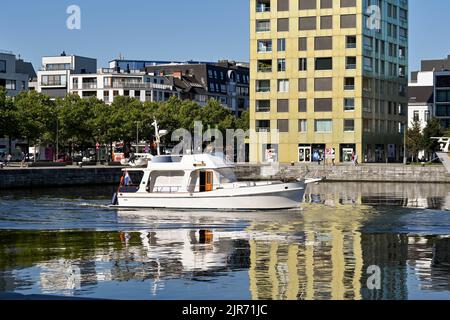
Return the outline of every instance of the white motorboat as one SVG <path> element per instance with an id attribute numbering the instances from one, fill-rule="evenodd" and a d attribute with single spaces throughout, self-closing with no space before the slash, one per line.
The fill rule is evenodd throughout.
<path id="1" fill-rule="evenodd" d="M 449 173 L 450 173 L 450 138 L 448 137 L 444 137 L 442 138 L 436 138 L 434 139 L 438 139 L 438 143 L 440 143 L 441 148 L 441 152 L 438 152 L 437 154 L 439 158 Z"/>
<path id="2" fill-rule="evenodd" d="M 245 210 L 272 210 L 298 208 L 302 201 L 307 183 L 317 182 L 317 179 L 307 181 L 303 180 L 289 183 L 277 182 L 238 182 L 235 177 L 232 165 L 225 162 L 223 158 L 207 154 L 171 156 L 162 156 L 154 157 L 148 164 L 147 168 L 137 169 L 123 169 L 123 175 L 119 189 L 113 200 L 112 207 L 121 208 L 149 208 L 190 210 L 194 209 L 203 210 L 217 210 L 238 211 Z"/>

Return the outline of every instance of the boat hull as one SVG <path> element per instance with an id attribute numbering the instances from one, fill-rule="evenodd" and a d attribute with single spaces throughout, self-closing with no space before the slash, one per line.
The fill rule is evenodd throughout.
<path id="1" fill-rule="evenodd" d="M 450 173 L 450 153 L 442 152 L 438 152 L 437 154 L 438 156 L 449 173 Z"/>
<path id="2" fill-rule="evenodd" d="M 274 210 L 298 208 L 304 198 L 305 187 L 305 183 L 290 183 L 288 184 L 282 184 L 258 187 L 253 187 L 230 190 L 219 190 L 210 192 L 189 194 L 190 193 L 172 194 L 126 193 L 118 195 L 118 205 L 113 207 L 120 208 L 140 208 L 194 210 L 226 210 L 230 211 L 263 210 Z"/>

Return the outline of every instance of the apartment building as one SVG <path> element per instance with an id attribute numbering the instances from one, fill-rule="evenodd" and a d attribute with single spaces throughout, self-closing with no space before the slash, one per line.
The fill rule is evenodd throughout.
<path id="1" fill-rule="evenodd" d="M 38 71 L 38 78 L 37 91 L 41 93 L 46 94 L 53 98 L 64 97 L 69 93 L 69 87 L 68 83 L 70 75 L 75 74 L 83 74 L 96 73 L 97 65 L 97 60 L 95 59 L 72 55 L 68 55 L 64 52 L 59 56 L 50 56 L 42 58 L 42 66 L 40 71 Z"/>
<path id="2" fill-rule="evenodd" d="M 416 71 L 411 73 L 411 80 L 409 84 L 408 97 L 409 95 L 408 109 L 409 115 L 408 120 L 410 124 L 415 120 L 420 121 L 423 129 L 426 125 L 426 122 L 432 117 L 438 118 L 441 122 L 442 127 L 447 129 L 450 128 L 450 56 L 444 59 L 424 60 L 421 63 L 421 71 Z"/>
<path id="3" fill-rule="evenodd" d="M 250 142 L 250 157 L 252 162 L 266 162 L 269 149 L 271 155 L 276 154 L 279 162 L 312 162 L 330 155 L 338 162 L 349 162 L 353 153 L 357 154 L 361 162 L 393 162 L 402 160 L 404 151 L 404 133 L 407 121 L 408 15 L 408 2 L 402 0 L 250 0 L 250 17 L 251 26 L 250 63 L 251 75 L 250 94 L 251 128 L 259 132 Z M 279 139 L 262 144 L 264 133 L 273 130 L 279 130 Z"/>
<path id="4" fill-rule="evenodd" d="M 238 116 L 249 108 L 249 69 L 246 64 L 233 62 L 224 60 L 216 63 L 175 63 L 152 66 L 147 66 L 146 71 L 151 74 L 165 76 L 181 79 L 184 84 L 185 88 L 186 97 L 202 105 L 206 104 L 207 100 L 212 99 L 218 100 L 222 105 L 230 109 L 234 114 Z"/>
<path id="5" fill-rule="evenodd" d="M 15 54 L 9 51 L 0 51 L 0 86 L 5 87 L 7 96 L 15 96 L 21 92 L 28 90 L 28 84 L 31 79 L 36 76 L 34 69 L 31 63 L 16 58 Z"/>
<path id="6" fill-rule="evenodd" d="M 125 71 L 118 68 L 113 69 L 107 68 L 102 68 L 95 73 L 85 74 L 73 74 L 69 76 L 68 88 L 70 93 L 77 94 L 83 98 L 87 98 L 93 96 L 100 100 L 103 100 L 106 104 L 111 104 L 116 96 L 126 96 L 138 99 L 142 102 L 150 101 L 153 102 L 165 102 L 173 96 L 180 98 L 179 90 L 166 77 L 150 75 L 144 72 L 136 71 Z"/>

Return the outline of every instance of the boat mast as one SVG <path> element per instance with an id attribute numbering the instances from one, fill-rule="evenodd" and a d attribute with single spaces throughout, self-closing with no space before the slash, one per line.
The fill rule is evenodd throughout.
<path id="1" fill-rule="evenodd" d="M 158 123 L 155 117 L 153 124 L 152 124 L 155 128 L 155 133 L 157 148 L 157 155 L 159 156 L 161 155 L 160 151 L 160 147 L 161 137 L 159 131 Z"/>

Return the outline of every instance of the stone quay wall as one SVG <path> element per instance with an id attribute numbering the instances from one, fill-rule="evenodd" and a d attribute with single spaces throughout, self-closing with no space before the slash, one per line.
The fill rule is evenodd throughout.
<path id="1" fill-rule="evenodd" d="M 323 178 L 327 181 L 344 182 L 393 182 L 416 183 L 450 183 L 450 175 L 443 166 L 424 166 L 382 165 L 338 166 L 301 165 L 292 166 L 286 165 L 274 166 L 247 164 L 237 166 L 235 171 L 239 180 L 292 180 L 302 178 Z M 64 167 L 60 168 L 15 168 L 0 169 L 0 190 L 4 190 L 16 188 L 29 188 L 75 186 L 110 185 L 119 183 L 121 174 L 121 167 Z"/>

